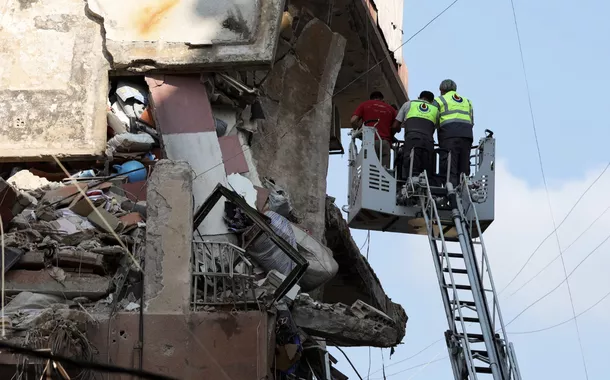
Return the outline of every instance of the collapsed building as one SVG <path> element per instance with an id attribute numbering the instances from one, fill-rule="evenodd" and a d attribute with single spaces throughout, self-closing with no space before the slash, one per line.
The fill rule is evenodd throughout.
<path id="1" fill-rule="evenodd" d="M 378 8 L 372 0 L 278 1 L 274 0 L 214 2 L 166 0 L 132 4 L 108 0 L 63 0 L 50 3 L 35 1 L 8 2 L 0 17 L 0 76 L 0 205 L 4 256 L 4 341 L 82 359 L 165 374 L 175 378 L 276 379 L 343 379 L 327 346 L 395 347 L 405 336 L 407 316 L 402 306 L 392 302 L 351 236 L 349 228 L 333 198 L 325 194 L 329 154 L 343 154 L 340 129 L 348 127 L 352 110 L 374 89 L 382 90 L 388 102 L 400 105 L 406 100 L 406 68 L 400 61 L 402 4 L 396 15 L 397 0 Z M 43 370 L 44 362 L 5 352 L 0 355 L 2 377 Z"/>

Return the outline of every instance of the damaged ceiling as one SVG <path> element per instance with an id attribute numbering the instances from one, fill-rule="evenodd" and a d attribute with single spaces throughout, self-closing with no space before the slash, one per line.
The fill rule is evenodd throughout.
<path id="1" fill-rule="evenodd" d="M 88 8 L 92 15 L 103 23 L 106 41 L 105 47 L 112 60 L 114 69 L 142 72 L 154 69 L 189 70 L 216 67 L 234 67 L 247 65 L 249 69 L 257 66 L 268 67 L 273 60 L 279 29 L 280 18 L 284 0 L 232 0 L 226 1 L 184 0 L 150 0 L 135 2 L 127 2 L 119 0 L 87 0 Z"/>

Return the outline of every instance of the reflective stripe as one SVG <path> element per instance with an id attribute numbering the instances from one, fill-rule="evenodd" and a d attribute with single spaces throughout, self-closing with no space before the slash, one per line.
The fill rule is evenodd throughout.
<path id="1" fill-rule="evenodd" d="M 443 104 L 445 112 L 447 109 L 448 111 L 448 105 L 446 99 L 442 96 L 441 95 L 440 99 Z M 443 111 L 443 109 L 440 110 Z M 442 115 L 442 112 L 441 113 Z"/>
<path id="2" fill-rule="evenodd" d="M 440 109 L 439 126 L 445 125 L 451 122 L 468 123 L 473 125 L 473 119 L 472 104 L 470 100 L 459 96 L 455 91 L 450 91 L 436 99 L 437 103 L 441 104 Z"/>
<path id="3" fill-rule="evenodd" d="M 469 116 L 472 114 L 468 111 L 456 110 L 451 110 L 453 111 L 449 111 L 443 112 L 439 115 L 444 116 L 454 114 L 463 114 Z"/>
<path id="4" fill-rule="evenodd" d="M 452 123 L 459 123 L 470 124 L 472 123 L 468 120 L 458 119 L 448 119 L 450 120 L 445 120 L 440 123 L 440 125 L 441 127 L 447 124 Z"/>

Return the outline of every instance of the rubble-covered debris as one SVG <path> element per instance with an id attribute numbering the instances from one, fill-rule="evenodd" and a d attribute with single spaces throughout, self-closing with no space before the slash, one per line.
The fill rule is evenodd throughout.
<path id="1" fill-rule="evenodd" d="M 32 197 L 18 190 L 1 178 L 0 179 L 0 217 L 2 220 L 3 224 L 6 224 L 29 206 L 32 202 Z"/>
<path id="2" fill-rule="evenodd" d="M 8 212 L 2 212 L 6 258 L 5 293 L 7 297 L 15 297 L 6 305 L 5 312 L 8 318 L 5 324 L 14 335 L 24 329 L 41 332 L 51 321 L 54 326 L 71 326 L 75 323 L 84 329 L 84 315 L 104 309 L 107 313 L 114 305 L 104 305 L 99 301 L 111 296 L 120 303 L 119 309 L 137 311 L 139 303 L 133 293 L 134 283 L 129 275 L 122 275 L 122 281 L 118 282 L 113 278 L 117 272 L 129 274 L 132 269 L 132 257 L 127 251 L 143 245 L 144 239 L 145 217 L 135 210 L 145 210 L 146 202 L 134 202 L 129 199 L 122 187 L 127 177 L 78 177 L 78 183 L 63 184 L 59 182 L 51 182 L 22 169 L 8 180 L 12 185 L 2 180 L 0 186 L 12 204 Z M 49 338 L 48 331 L 40 336 Z M 125 210 L 122 205 L 131 206 Z M 129 286 L 132 291 L 125 291 Z"/>
<path id="3" fill-rule="evenodd" d="M 395 322 L 381 312 L 368 305 L 364 306 L 361 301 L 350 308 L 340 303 L 332 304 L 327 304 L 315 301 L 306 294 L 302 293 L 295 299 L 291 312 L 296 324 L 309 334 L 326 339 L 334 345 L 347 346 L 360 346 L 393 347 L 399 344 L 403 337 Z"/>

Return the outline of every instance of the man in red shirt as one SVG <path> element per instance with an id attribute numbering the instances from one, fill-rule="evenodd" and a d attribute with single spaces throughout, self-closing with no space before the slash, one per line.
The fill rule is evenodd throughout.
<path id="1" fill-rule="evenodd" d="M 376 138 L 375 148 L 378 158 L 380 149 L 382 146 L 381 163 L 386 168 L 390 168 L 390 154 L 392 138 L 394 134 L 392 131 L 392 124 L 398 112 L 390 105 L 383 101 L 384 97 L 382 93 L 378 91 L 374 91 L 370 96 L 370 100 L 361 103 L 356 109 L 350 121 L 354 129 L 358 129 L 363 121 L 375 120 L 379 120 L 376 126 L 381 142 Z M 373 126 L 375 122 L 373 122 L 366 126 Z"/>

